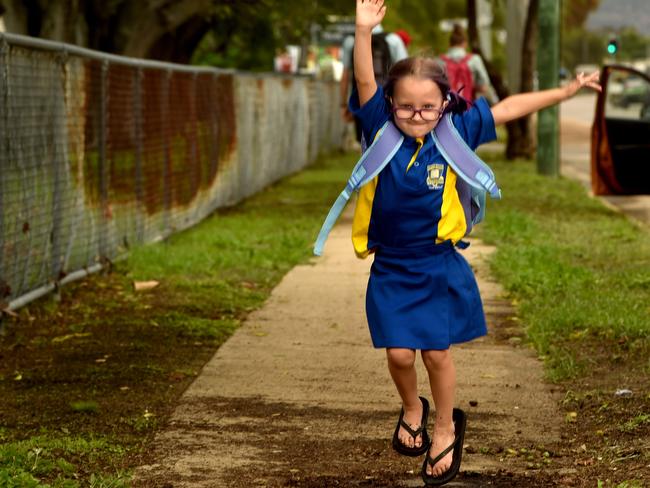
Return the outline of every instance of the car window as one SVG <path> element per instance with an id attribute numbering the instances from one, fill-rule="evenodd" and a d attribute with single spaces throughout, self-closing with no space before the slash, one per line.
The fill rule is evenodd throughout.
<path id="1" fill-rule="evenodd" d="M 618 119 L 645 120 L 650 121 L 650 83 L 645 79 L 633 73 L 622 70 L 613 70 L 610 75 L 607 81 L 605 107 L 605 118 Z"/>

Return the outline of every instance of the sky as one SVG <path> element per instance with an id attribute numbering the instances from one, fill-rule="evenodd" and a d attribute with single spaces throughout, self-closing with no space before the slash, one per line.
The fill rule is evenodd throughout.
<path id="1" fill-rule="evenodd" d="M 601 0 L 601 4 L 597 11 L 591 13 L 587 20 L 586 25 L 587 29 L 593 30 L 610 27 L 615 29 L 626 26 L 634 26 L 640 34 L 650 37 L 650 0 Z"/>

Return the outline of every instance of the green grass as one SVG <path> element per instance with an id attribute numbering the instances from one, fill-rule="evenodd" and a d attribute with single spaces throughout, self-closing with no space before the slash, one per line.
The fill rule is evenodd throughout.
<path id="1" fill-rule="evenodd" d="M 0 447 L 0 486 L 10 488 L 74 488 L 85 486 L 108 488 L 127 487 L 128 473 L 117 471 L 112 474 L 97 475 L 89 474 L 88 483 L 83 483 L 77 479 L 102 456 L 108 454 L 116 458 L 125 454 L 123 449 L 108 439 L 59 436 L 55 434 L 33 437 L 28 440 L 3 443 Z M 42 483 L 43 477 L 53 481 Z"/>
<path id="2" fill-rule="evenodd" d="M 536 175 L 532 163 L 521 161 L 506 163 L 496 160 L 491 161 L 504 194 L 503 200 L 489 203 L 486 222 L 477 233 L 488 243 L 496 245 L 498 249 L 491 262 L 493 272 L 513 298 L 529 338 L 540 354 L 548 359 L 550 378 L 559 379 L 579 374 L 581 365 L 576 354 L 581 341 L 596 339 L 623 341 L 640 351 L 648 348 L 650 305 L 650 237 L 648 232 L 589 196 L 581 185 L 565 179 L 550 179 Z"/>
<path id="3" fill-rule="evenodd" d="M 235 207 L 219 211 L 195 227 L 172 237 L 163 243 L 135 248 L 124 265 L 131 280 L 159 280 L 165 300 L 158 306 L 167 310 L 157 322 L 160 326 L 178 328 L 198 338 L 210 338 L 222 341 L 231 334 L 244 314 L 260 306 L 284 274 L 294 266 L 311 258 L 313 242 L 327 210 L 342 188 L 354 163 L 354 155 L 332 157 L 315 165 L 309 169 L 265 190 Z"/>

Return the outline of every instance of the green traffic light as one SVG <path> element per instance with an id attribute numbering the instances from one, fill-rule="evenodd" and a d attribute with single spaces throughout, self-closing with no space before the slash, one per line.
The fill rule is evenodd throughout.
<path id="1" fill-rule="evenodd" d="M 618 41 L 615 39 L 610 39 L 607 46 L 607 52 L 611 55 L 613 55 L 617 53 L 618 49 Z"/>

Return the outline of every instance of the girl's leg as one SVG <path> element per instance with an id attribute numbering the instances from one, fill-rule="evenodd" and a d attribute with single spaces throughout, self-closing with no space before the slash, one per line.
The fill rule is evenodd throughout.
<path id="1" fill-rule="evenodd" d="M 417 387 L 417 377 L 415 367 L 415 361 L 416 355 L 414 350 L 401 348 L 387 348 L 388 368 L 402 400 L 404 412 L 404 421 L 414 429 L 420 426 L 423 409 L 422 404 L 418 396 Z M 413 438 L 405 429 L 401 428 L 398 435 L 400 442 L 409 447 L 420 447 L 422 444 L 422 436 L 418 435 L 414 443 Z"/>
<path id="2" fill-rule="evenodd" d="M 431 446 L 429 454 L 434 458 L 454 441 L 455 437 L 454 428 L 452 417 L 456 383 L 456 373 L 450 350 L 422 350 L 422 358 L 428 372 L 432 395 L 435 405 L 436 417 Z M 434 476 L 440 476 L 451 467 L 453 456 L 453 450 L 433 467 L 427 466 L 427 473 Z"/>

